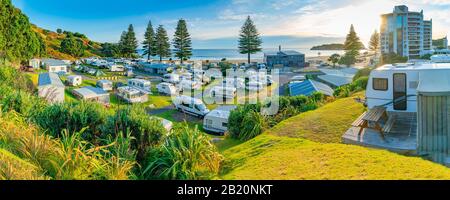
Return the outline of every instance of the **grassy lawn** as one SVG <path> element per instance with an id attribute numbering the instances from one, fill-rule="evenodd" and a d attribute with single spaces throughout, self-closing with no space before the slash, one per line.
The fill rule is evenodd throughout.
<path id="1" fill-rule="evenodd" d="M 247 179 L 251 180 L 268 179 L 321 179 L 339 179 L 450 179 L 450 169 L 419 157 L 408 157 L 387 151 L 351 145 L 340 144 L 340 138 L 352 122 L 356 118 L 363 112 L 364 107 L 353 99 L 355 97 L 348 97 L 328 104 L 314 111 L 306 112 L 285 121 L 255 138 L 242 144 L 237 141 L 227 139 L 216 144 L 226 159 L 219 178 L 226 179 Z"/>
<path id="2" fill-rule="evenodd" d="M 333 180 L 350 179 L 354 180 L 369 179 L 450 179 L 450 169 L 438 164 L 415 157 L 408 157 L 382 150 L 378 150 L 356 146 L 340 144 L 328 144 L 318 143 L 299 138 L 280 137 L 268 134 L 264 134 L 243 144 L 227 150 L 223 153 L 227 160 L 222 172 L 221 178 L 235 180 L 258 180 L 262 179 L 289 180 L 317 179 L 324 180 L 332 179 Z"/>
<path id="3" fill-rule="evenodd" d="M 279 124 L 267 132 L 267 133 L 279 136 L 298 137 L 318 142 L 327 142 L 340 143 L 342 134 L 349 128 L 354 120 L 363 113 L 365 109 L 363 105 L 355 101 L 354 97 L 358 96 L 362 96 L 364 93 L 357 93 L 352 97 L 348 98 L 339 99 L 332 103 L 330 103 L 316 110 L 307 112 L 284 121 Z"/>
<path id="4" fill-rule="evenodd" d="M 151 104 L 155 105 L 155 108 L 163 108 L 171 105 L 172 103 L 171 97 L 169 96 L 161 96 L 157 94 L 159 93 L 155 93 L 151 95 L 149 95 L 149 101 L 144 104 L 147 105 L 151 105 Z"/>

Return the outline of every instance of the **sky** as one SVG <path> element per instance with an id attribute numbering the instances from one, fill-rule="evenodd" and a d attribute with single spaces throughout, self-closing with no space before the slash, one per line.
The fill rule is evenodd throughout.
<path id="1" fill-rule="evenodd" d="M 13 4 L 29 16 L 31 22 L 43 28 L 51 30 L 61 29 L 86 34 L 90 39 L 100 42 L 118 42 L 121 32 L 126 30 L 129 24 L 134 25 L 138 40 L 142 41 L 148 21 L 151 20 L 154 27 L 162 24 L 167 30 L 171 39 L 177 22 L 181 18 L 186 19 L 193 42 L 193 47 L 199 49 L 227 49 L 236 48 L 239 31 L 246 17 L 251 16 L 254 21 L 263 40 L 263 48 L 277 48 L 279 44 L 284 48 L 305 48 L 326 43 L 343 42 L 351 24 L 354 24 L 355 28 L 363 43 L 367 44 L 373 31 L 380 28 L 380 14 L 392 12 L 394 5 L 407 5 L 411 11 L 424 10 L 425 19 L 433 19 L 433 38 L 441 38 L 448 34 L 450 27 L 450 0 L 280 0 L 152 0 L 79 0 L 75 1 L 49 0 L 12 0 Z"/>

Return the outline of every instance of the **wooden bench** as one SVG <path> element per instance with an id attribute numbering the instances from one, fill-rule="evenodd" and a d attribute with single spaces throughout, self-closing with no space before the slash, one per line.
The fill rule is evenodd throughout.
<path id="1" fill-rule="evenodd" d="M 384 139 L 384 128 L 380 125 L 380 121 L 383 119 L 387 119 L 388 117 L 387 118 L 386 108 L 384 107 L 374 107 L 374 108 L 362 114 L 357 120 L 352 123 L 352 126 L 359 127 L 360 127 L 360 129 L 358 135 L 359 137 L 365 128 L 371 128 L 377 130 L 380 134 L 383 139 Z M 368 127 L 371 123 L 375 124 L 375 127 Z M 390 122 L 388 123 L 393 123 L 389 126 L 392 128 L 394 122 Z"/>
<path id="2" fill-rule="evenodd" d="M 383 128 L 383 133 L 389 133 L 392 129 L 394 125 L 396 119 L 394 115 L 391 115 L 385 124 Z"/>

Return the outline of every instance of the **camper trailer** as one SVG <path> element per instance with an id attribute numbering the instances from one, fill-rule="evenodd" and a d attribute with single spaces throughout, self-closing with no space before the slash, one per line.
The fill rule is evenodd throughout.
<path id="1" fill-rule="evenodd" d="M 117 88 L 117 91 L 116 95 L 121 99 L 129 103 L 144 103 L 148 101 L 148 94 L 145 93 L 133 87 L 125 86 L 123 87 L 121 87 Z"/>
<path id="2" fill-rule="evenodd" d="M 450 119 L 449 115 L 450 111 L 450 63 L 405 63 L 401 64 L 385 65 L 375 69 L 371 72 L 366 90 L 366 102 L 369 109 L 354 122 L 351 127 L 343 136 L 344 143 L 361 145 L 387 149 L 397 152 L 405 152 L 425 156 L 434 161 L 450 166 L 450 130 L 448 126 Z"/>
<path id="3" fill-rule="evenodd" d="M 228 119 L 231 111 L 235 109 L 237 107 L 235 106 L 221 106 L 216 109 L 210 112 L 204 117 L 203 124 L 203 128 L 208 131 L 210 132 L 223 134 L 224 133 L 228 130 Z"/>
<path id="4" fill-rule="evenodd" d="M 199 99 L 198 99 L 182 95 L 184 96 L 178 96 L 174 99 L 173 103 L 177 110 L 196 116 L 200 117 L 204 117 L 205 115 L 209 113 L 209 110 L 203 102 Z"/>
<path id="5" fill-rule="evenodd" d="M 179 83 L 179 87 L 180 91 L 187 90 L 195 90 L 200 88 L 202 84 L 200 82 L 188 80 L 183 80 Z"/>
<path id="6" fill-rule="evenodd" d="M 125 67 L 124 66 L 119 64 L 109 63 L 108 65 L 108 69 L 112 72 L 123 72 L 125 71 Z"/>
<path id="7" fill-rule="evenodd" d="M 169 83 L 176 84 L 180 82 L 180 76 L 177 74 L 171 73 L 169 74 L 165 74 L 163 77 L 163 81 Z"/>
<path id="8" fill-rule="evenodd" d="M 101 88 L 106 91 L 110 91 L 113 90 L 113 82 L 112 82 L 108 80 L 99 80 L 98 82 L 97 80 L 96 86 L 100 88 Z"/>
<path id="9" fill-rule="evenodd" d="M 67 81 L 66 81 L 69 86 L 78 86 L 82 84 L 82 77 L 78 75 L 72 75 L 67 77 Z"/>
<path id="10" fill-rule="evenodd" d="M 238 89 L 245 88 L 245 80 L 242 78 L 225 78 L 222 85 L 228 87 L 233 87 Z"/>
<path id="11" fill-rule="evenodd" d="M 177 94 L 177 89 L 174 85 L 169 83 L 164 82 L 159 84 L 156 87 L 159 93 L 168 95 L 172 95 Z"/>
<path id="12" fill-rule="evenodd" d="M 237 89 L 233 87 L 215 86 L 210 91 L 210 96 L 213 97 L 219 97 L 232 99 L 232 98 L 236 97 Z"/>
<path id="13" fill-rule="evenodd" d="M 260 90 L 264 89 L 264 84 L 261 82 L 252 81 L 248 83 L 247 88 L 250 91 L 262 91 Z"/>
<path id="14" fill-rule="evenodd" d="M 150 94 L 151 92 L 151 82 L 147 80 L 141 79 L 129 79 L 128 82 L 128 86 L 133 87 L 145 93 Z"/>

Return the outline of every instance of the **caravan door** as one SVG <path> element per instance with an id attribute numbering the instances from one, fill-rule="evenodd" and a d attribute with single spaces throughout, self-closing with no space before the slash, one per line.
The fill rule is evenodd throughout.
<path id="1" fill-rule="evenodd" d="M 407 110 L 407 77 L 405 73 L 395 73 L 393 76 L 393 97 L 394 102 L 393 104 L 394 110 Z"/>

